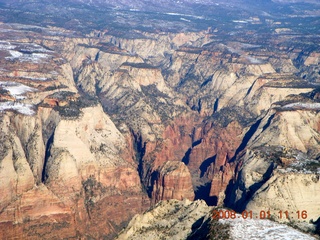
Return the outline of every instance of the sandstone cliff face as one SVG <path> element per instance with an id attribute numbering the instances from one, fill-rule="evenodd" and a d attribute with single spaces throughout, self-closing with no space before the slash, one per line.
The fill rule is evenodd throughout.
<path id="1" fill-rule="evenodd" d="M 156 34 L 144 32 L 144 33 L 140 35 L 135 38 L 126 38 L 105 36 L 106 40 L 108 40 L 115 45 L 121 49 L 125 49 L 127 51 L 131 54 L 136 54 L 140 56 L 152 64 L 157 65 L 163 61 L 165 54 L 172 53 L 174 49 L 186 44 L 191 44 L 196 42 L 200 45 L 206 43 L 205 34 L 204 32 L 192 33 L 194 32 L 180 33 L 160 33 Z"/>
<path id="2" fill-rule="evenodd" d="M 192 187 L 191 176 L 189 171 L 187 167 L 181 162 L 173 162 L 167 161 L 159 170 L 158 172 L 153 173 L 154 182 L 153 183 L 153 193 L 152 191 L 154 201 L 157 202 L 160 200 L 176 199 L 179 200 L 187 199 L 192 200 L 194 199 L 194 191 Z"/>
<path id="3" fill-rule="evenodd" d="M 161 239 L 165 238 L 176 239 L 186 239 L 196 228 L 200 228 L 202 223 L 205 223 L 210 217 L 210 213 L 211 208 L 206 205 L 204 201 L 198 201 L 192 202 L 188 200 L 181 201 L 173 200 L 167 200 L 159 203 L 152 209 L 140 215 L 136 215 L 130 222 L 127 228 L 122 231 L 115 239 Z M 194 226 L 197 221 L 200 223 Z"/>
<path id="4" fill-rule="evenodd" d="M 75 119 L 61 119 L 55 127 L 51 137 L 47 141 L 47 150 L 42 149 L 42 154 L 46 154 L 46 158 L 32 158 L 38 153 L 36 148 L 29 152 L 26 160 L 25 151 L 22 147 L 23 135 L 15 135 L 11 133 L 4 137 L 8 143 L 1 162 L 2 166 L 1 177 L 2 181 L 1 190 L 4 197 L 1 202 L 1 226 L 7 225 L 9 230 L 1 235 L 11 238 L 18 231 L 20 237 L 27 235 L 37 238 L 51 238 L 53 233 L 33 232 L 31 227 L 40 229 L 43 224 L 52 225 L 53 219 L 59 219 L 62 237 L 72 237 L 78 235 L 85 235 L 88 230 L 100 230 L 92 236 L 97 237 L 114 233 L 114 226 L 120 225 L 125 219 L 129 219 L 133 214 L 147 206 L 147 202 L 144 204 L 139 175 L 134 160 L 127 157 L 133 156 L 128 151 L 125 140 L 109 118 L 104 114 L 100 106 L 83 109 L 82 117 Z M 110 227 L 101 232 L 101 219 L 118 212 L 109 223 Z M 24 133 L 29 138 L 29 148 L 35 139 Z M 32 131 L 29 135 L 37 134 L 42 135 L 42 131 L 34 133 Z M 30 228 L 25 228 L 26 222 L 31 223 Z M 39 168 L 43 169 L 41 173 L 36 172 Z M 9 117 L 5 117 L 4 121 L 10 121 Z M 20 119 L 21 123 L 29 123 Z M 110 205 L 113 201 L 117 205 Z M 44 126 L 46 122 L 41 122 Z M 10 126 L 15 126 L 11 122 Z"/>
<path id="5" fill-rule="evenodd" d="M 318 112 L 311 110 L 314 103 L 304 104 L 300 102 L 290 103 L 280 103 L 263 118 L 248 144 L 248 148 L 240 158 L 239 173 L 236 181 L 233 186 L 233 192 L 227 200 L 227 204 L 231 206 L 237 205 L 239 212 L 246 208 L 258 214 L 263 208 L 270 209 L 277 221 L 288 221 L 293 222 L 298 225 L 305 220 L 301 216 L 301 211 L 306 211 L 305 219 L 316 221 L 319 216 L 319 206 L 317 194 L 313 194 L 319 187 L 319 183 L 318 146 L 319 134 L 317 126 L 318 120 Z M 278 211 L 289 211 L 289 217 L 279 217 Z M 301 100 L 302 93 L 297 99 L 301 101 L 306 101 L 303 97 Z"/>
<path id="6" fill-rule="evenodd" d="M 319 94 L 311 81 L 299 78 L 317 64 L 317 54 L 311 54 L 303 57 L 299 54 L 276 49 L 287 42 L 275 43 L 269 52 L 254 50 L 240 42 L 224 42 L 207 33 L 156 33 L 136 32 L 140 37 L 128 38 L 103 34 L 80 37 L 66 31 L 61 37 L 49 35 L 44 38 L 37 34 L 25 38 L 24 33 L 13 41 L 0 35 L 13 45 L 0 42 L 1 58 L 0 105 L 1 126 L 0 178 L 1 182 L 0 217 L 1 236 L 10 237 L 51 239 L 57 231 L 60 238 L 111 238 L 133 215 L 162 200 L 174 199 L 204 199 L 211 205 L 227 205 L 242 211 L 245 207 L 257 213 L 262 204 L 275 210 L 299 211 L 303 204 L 311 213 L 307 218 L 315 220 L 319 214 L 316 196 L 310 196 L 313 190 L 318 190 Z M 305 192 L 310 201 L 297 197 Z M 275 196 L 279 199 L 273 208 L 271 199 Z M 26 46 L 29 50 L 27 54 L 22 51 Z M 286 206 L 290 195 L 292 202 Z M 296 64 L 302 58 L 302 65 Z"/>
<path id="7" fill-rule="evenodd" d="M 112 121 L 103 111 L 101 106 L 93 101 L 87 101 L 81 97 L 76 88 L 71 66 L 78 63 L 67 63 L 61 58 L 51 58 L 48 54 L 55 55 L 53 51 L 42 48 L 43 54 L 37 58 L 28 58 L 18 51 L 19 46 L 16 42 L 16 53 L 11 53 L 16 62 L 8 62 L 2 76 L 10 81 L 1 81 L 1 87 L 14 97 L 14 101 L 7 99 L 1 103 L 1 173 L 1 183 L 0 220 L 1 238 L 12 238 L 53 239 L 57 234 L 62 238 L 88 236 L 99 238 L 103 236 L 110 236 L 116 232 L 121 224 L 130 219 L 133 215 L 149 206 L 146 196 L 143 192 L 132 147 L 126 136 L 121 134 Z M 80 43 L 85 44 L 84 40 L 72 39 L 71 43 L 63 45 L 63 49 L 69 49 Z M 25 67 L 29 69 L 34 68 L 33 72 L 20 71 Z M 47 46 L 55 46 L 55 42 L 46 41 Z M 109 219 L 105 222 L 106 216 L 115 216 Z M 30 48 L 41 48 L 30 44 Z M 82 55 L 90 54 L 91 50 Z"/>
<path id="8" fill-rule="evenodd" d="M 247 204 L 247 209 L 259 214 L 262 209 L 269 209 L 275 216 L 276 220 L 281 221 L 301 222 L 304 221 L 308 222 L 311 220 L 316 221 L 319 217 L 319 203 L 317 194 L 314 193 L 318 191 L 320 187 L 319 180 L 319 175 L 310 173 L 309 174 L 301 173 L 291 173 L 276 171 L 270 179 L 264 184 L 261 187 L 253 196 L 251 201 Z M 288 218 L 285 215 L 280 218 L 279 211 L 289 211 Z M 306 214 L 302 216 L 304 210 Z"/>
<path id="9" fill-rule="evenodd" d="M 265 114 L 274 102 L 281 101 L 288 95 L 309 92 L 312 88 L 304 87 L 298 88 L 288 79 L 293 76 L 288 73 L 289 69 L 293 70 L 292 61 L 285 56 L 287 63 L 278 61 L 274 58 L 268 62 L 247 57 L 243 55 L 235 59 L 232 54 L 238 51 L 233 44 L 214 46 L 209 44 L 202 48 L 204 40 L 188 42 L 187 38 L 172 48 L 168 46 L 169 40 L 164 38 L 159 47 L 159 51 L 154 54 L 153 45 L 160 43 L 146 33 L 145 38 L 133 39 L 111 38 L 103 36 L 119 49 L 124 49 L 127 53 L 140 55 L 151 63 L 164 64 L 165 70 L 160 71 L 151 65 L 139 63 L 125 63 L 121 65 L 112 65 L 108 62 L 100 60 L 104 51 L 100 52 L 97 62 L 86 65 L 83 69 L 79 68 L 79 82 L 88 93 L 92 94 L 97 85 L 103 105 L 120 127 L 125 121 L 130 130 L 134 132 L 134 139 L 139 139 L 139 147 L 142 153 L 137 159 L 140 163 L 140 177 L 143 176 L 144 185 L 151 189 L 150 195 L 155 199 L 160 200 L 162 194 L 152 183 L 151 176 L 169 160 L 182 158 L 190 170 L 192 176 L 194 190 L 205 182 L 210 182 L 210 190 L 207 195 L 216 198 L 218 203 L 222 205 L 225 196 L 224 192 L 230 181 L 236 168 L 236 164 L 229 163 L 245 146 L 247 140 L 242 139 L 246 137 L 250 138 L 254 127 L 250 128 L 260 114 Z M 215 113 L 213 121 L 208 120 L 202 125 L 195 118 L 193 124 L 198 126 L 192 130 L 186 125 L 181 125 L 192 137 L 183 137 L 174 130 L 172 136 L 164 134 L 168 128 L 167 116 L 183 115 L 188 111 L 188 106 L 180 103 L 181 109 L 171 107 L 176 101 L 177 94 L 169 88 L 175 87 L 176 91 L 185 95 L 185 102 L 202 116 L 209 116 Z M 177 151 L 175 144 L 182 144 L 181 153 L 175 155 L 172 151 Z M 169 61 L 165 59 L 164 52 L 173 54 Z M 240 108 L 246 108 L 246 116 L 242 116 Z M 118 115 L 119 111 L 124 113 L 121 119 Z M 227 111 L 240 113 L 234 116 Z M 224 54 L 226 50 L 231 52 L 230 56 Z M 166 103 L 167 107 L 162 107 L 159 103 Z M 173 39 L 181 39 L 178 35 Z M 152 98 L 157 98 L 157 104 Z M 173 119 L 172 124 L 178 120 Z M 219 122 L 224 124 L 217 126 Z M 186 47 L 189 44 L 193 46 Z"/>
<path id="10" fill-rule="evenodd" d="M 107 220 L 109 225 L 120 225 L 124 219 L 131 217 L 134 212 L 139 211 L 144 208 L 139 177 L 135 163 L 127 151 L 125 139 L 120 133 L 112 122 L 103 112 L 101 106 L 83 109 L 83 116 L 76 120 L 62 120 L 56 127 L 53 137 L 53 141 L 50 150 L 50 156 L 47 160 L 45 171 L 45 183 L 57 196 L 74 209 L 77 223 L 86 225 L 85 232 L 89 229 L 93 231 L 100 229 L 101 221 L 106 216 L 113 215 L 117 213 L 111 221 Z M 99 231 L 92 236 L 97 237 L 113 233 L 114 228 L 108 228 L 103 232 Z"/>
<path id="11" fill-rule="evenodd" d="M 213 209 L 207 206 L 203 201 L 199 201 L 191 202 L 186 200 L 184 201 L 170 200 L 160 202 L 153 208 L 141 214 L 137 215 L 133 218 L 125 229 L 121 231 L 115 239 L 169 239 L 209 239 L 211 234 L 211 238 L 225 238 L 241 240 L 252 238 L 264 239 L 266 232 L 271 239 L 300 239 L 307 240 L 316 238 L 310 235 L 298 231 L 284 224 L 280 224 L 269 220 L 243 219 L 238 213 L 235 219 L 223 219 L 212 221 L 209 213 Z M 226 211 L 224 208 L 222 211 Z"/>

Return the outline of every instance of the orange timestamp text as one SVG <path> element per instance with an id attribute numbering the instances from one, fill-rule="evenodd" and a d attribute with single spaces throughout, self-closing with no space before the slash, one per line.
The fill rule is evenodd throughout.
<path id="1" fill-rule="evenodd" d="M 295 212 L 283 211 L 281 210 L 272 212 L 269 210 L 262 210 L 256 214 L 254 214 L 251 210 L 249 211 L 245 210 L 240 213 L 237 213 L 233 210 L 218 209 L 214 209 L 212 213 L 212 218 L 215 219 L 270 219 L 274 218 L 285 219 L 293 219 L 291 218 L 299 219 L 303 220 L 308 218 L 308 214 L 306 210 L 302 210 L 302 211 L 299 210 Z"/>

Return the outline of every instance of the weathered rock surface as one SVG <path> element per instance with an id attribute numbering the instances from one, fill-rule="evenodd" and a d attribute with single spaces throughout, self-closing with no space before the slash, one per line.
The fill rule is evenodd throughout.
<path id="1" fill-rule="evenodd" d="M 252 196 L 252 200 L 247 204 L 247 209 L 259 214 L 262 208 L 270 210 L 278 221 L 286 221 L 297 222 L 304 221 L 308 222 L 311 220 L 316 221 L 319 217 L 319 203 L 317 194 L 314 193 L 318 191 L 320 187 L 319 180 L 319 174 L 291 173 L 287 173 L 279 171 L 276 171 L 270 179 Z M 286 216 L 279 217 L 279 211 L 288 211 L 288 220 Z"/>
<path id="2" fill-rule="evenodd" d="M 227 205 L 236 207 L 241 212 L 244 208 L 249 209 L 258 214 L 262 209 L 270 209 L 274 216 L 279 221 L 289 221 L 299 225 L 299 222 L 314 220 L 314 222 L 320 217 L 318 196 L 314 193 L 318 191 L 320 185 L 319 180 L 318 143 L 319 139 L 318 124 L 319 119 L 318 112 L 313 109 L 318 104 L 308 98 L 316 95 L 316 91 L 312 94 L 302 94 L 293 98 L 290 97 L 285 100 L 274 105 L 274 109 L 270 110 L 268 114 L 261 121 L 256 131 L 252 136 L 248 144 L 248 148 L 243 153 L 240 158 L 239 173 L 233 186 L 233 192 L 227 200 Z M 289 211 L 289 216 L 279 218 L 278 211 Z M 302 211 L 307 211 L 303 220 L 301 216 Z"/>
<path id="3" fill-rule="evenodd" d="M 143 214 L 137 215 L 131 220 L 126 229 L 123 230 L 115 239 L 161 239 L 165 238 L 176 239 L 186 239 L 194 231 L 198 228 L 210 218 L 210 213 L 211 207 L 208 207 L 205 202 L 200 200 L 193 202 L 186 200 L 182 201 L 172 200 L 160 201 L 153 209 L 149 210 Z"/>
<path id="4" fill-rule="evenodd" d="M 318 237 L 306 234 L 284 224 L 280 224 L 269 220 L 245 219 L 243 219 L 238 214 L 236 219 L 226 219 L 218 221 L 224 224 L 230 224 L 231 228 L 230 233 L 231 239 L 238 240 L 244 240 L 249 238 L 260 239 L 265 239 L 267 235 L 269 239 L 274 239 L 282 239 L 280 240 L 293 239 L 314 240 Z"/>
<path id="5" fill-rule="evenodd" d="M 152 194 L 155 202 L 162 200 L 173 199 L 182 200 L 185 198 L 190 200 L 194 200 L 194 191 L 192 185 L 191 177 L 190 173 L 188 169 L 183 162 L 179 162 L 167 161 L 160 169 L 153 174 L 153 190 Z"/>
<path id="6" fill-rule="evenodd" d="M 292 35 L 288 38 L 271 34 L 267 42 L 259 34 L 244 36 L 220 35 L 214 30 L 181 33 L 156 31 L 150 33 L 139 30 L 124 36 L 103 30 L 86 35 L 58 28 L 37 28 L 34 32 L 25 26 L 0 24 L 0 97 L 0 221 L 1 237 L 45 239 L 60 238 L 111 238 L 136 214 L 162 200 L 173 199 L 204 199 L 211 205 L 227 205 L 241 211 L 246 208 L 258 213 L 262 206 L 275 210 L 308 211 L 307 221 L 320 216 L 316 193 L 319 189 L 319 92 L 315 83 L 319 82 L 318 69 L 318 49 L 309 48 L 310 43 L 304 43 L 298 36 Z M 191 232 L 183 231 L 174 235 L 183 238 Z M 203 202 L 190 203 L 186 200 L 184 204 L 192 207 Z M 209 208 L 201 206 L 202 216 Z M 277 201 L 271 201 L 277 195 Z"/>
<path id="7" fill-rule="evenodd" d="M 212 207 L 208 207 L 203 201 L 199 201 L 191 202 L 187 200 L 182 201 L 170 200 L 160 202 L 151 209 L 141 214 L 137 215 L 133 218 L 125 229 L 121 231 L 115 239 L 119 240 L 122 239 L 194 239 L 210 239 L 210 231 L 216 231 L 211 235 L 214 239 L 225 238 L 239 240 L 244 240 L 250 237 L 257 239 L 265 239 L 267 234 L 272 239 L 280 239 L 284 240 L 289 238 L 292 239 L 316 239 L 315 237 L 298 231 L 284 224 L 280 224 L 269 220 L 242 219 L 241 215 L 237 214 L 235 219 L 220 219 L 212 222 L 209 212 L 212 212 Z M 227 232 L 227 235 L 222 236 L 222 232 Z M 224 208 L 222 211 L 226 211 Z"/>

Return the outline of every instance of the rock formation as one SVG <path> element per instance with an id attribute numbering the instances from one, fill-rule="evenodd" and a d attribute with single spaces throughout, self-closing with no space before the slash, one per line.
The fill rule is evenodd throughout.
<path id="1" fill-rule="evenodd" d="M 207 212 L 212 212 L 212 208 L 207 206 L 204 202 L 199 200 L 192 202 L 186 200 L 182 201 L 172 200 L 159 202 L 155 207 L 141 214 L 137 215 L 133 218 L 125 229 L 121 231 L 115 239 L 119 240 L 124 239 L 129 239 L 131 240 L 138 239 L 205 239 L 218 238 L 243 240 L 249 237 L 255 237 L 259 239 L 264 239 L 266 234 L 272 239 L 284 239 L 288 238 L 297 239 L 316 239 L 315 237 L 305 234 L 283 224 L 276 223 L 269 220 L 243 219 L 238 213 L 235 219 L 221 219 L 213 221 Z M 220 211 L 227 211 L 225 208 Z"/>
<path id="2" fill-rule="evenodd" d="M 319 74 L 319 59 L 318 34 L 303 34 L 310 30 L 309 21 L 298 27 L 288 14 L 285 24 L 279 16 L 259 18 L 248 12 L 233 15 L 239 17 L 248 16 L 247 20 L 223 19 L 234 14 L 223 14 L 214 19 L 196 15 L 182 15 L 178 13 L 146 13 L 128 9 L 118 12 L 114 8 L 103 14 L 92 5 L 75 9 L 68 21 L 59 16 L 43 15 L 43 26 L 30 25 L 38 8 L 32 12 L 24 1 L 13 1 L 21 8 L 26 24 L 0 23 L 0 238 L 36 239 L 71 238 L 112 239 L 136 214 L 156 206 L 144 215 L 137 215 L 118 238 L 143 236 L 135 230 L 144 228 L 146 236 L 186 238 L 191 234 L 193 224 L 207 221 L 210 209 L 202 201 L 188 202 L 192 200 L 204 199 L 209 205 L 227 206 L 240 212 L 246 209 L 257 214 L 264 208 L 273 212 L 290 211 L 290 219 L 274 219 L 287 222 L 312 231 L 320 215 L 318 196 L 319 186 L 319 111 L 320 107 Z M 12 22 L 12 2 L 0 7 L 3 19 Z M 166 216 L 165 208 L 176 217 L 170 224 L 164 224 L 159 218 Z M 210 3 L 204 13 L 218 7 L 222 14 L 230 11 Z M 46 11 L 53 12 L 60 2 L 46 4 Z M 156 230 L 154 225 L 158 220 L 160 228 L 173 227 L 168 233 Z M 305 218 L 292 217 L 306 210 Z M 179 222 L 179 218 L 188 222 L 186 228 Z M 80 20 L 76 16 L 80 8 L 83 14 Z M 61 14 L 71 11 L 64 7 Z M 127 24 L 130 29 L 118 27 Z M 299 19 L 305 19 L 304 11 Z"/>

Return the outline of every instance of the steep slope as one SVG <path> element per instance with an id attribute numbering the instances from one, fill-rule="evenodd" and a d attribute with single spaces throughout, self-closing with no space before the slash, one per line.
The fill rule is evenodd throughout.
<path id="1" fill-rule="evenodd" d="M 5 90 L 5 94 L 11 96 L 1 99 L 1 183 L 0 222 L 1 238 L 20 238 L 51 239 L 57 235 L 62 238 L 81 236 L 89 236 L 97 238 L 114 234 L 123 223 L 131 218 L 136 213 L 146 208 L 149 204 L 142 189 L 132 146 L 124 134 L 121 134 L 97 101 L 81 96 L 76 87 L 70 65 L 55 52 L 32 43 L 25 43 L 24 30 L 15 30 L 21 33 L 20 41 L 8 39 L 3 44 L 2 52 L 12 55 L 2 59 L 5 68 L 2 72 L 1 88 Z M 105 216 L 115 216 L 105 222 Z M 28 48 L 29 53 L 24 53 L 25 49 Z M 40 37 L 36 34 L 32 37 Z"/>
<path id="2" fill-rule="evenodd" d="M 212 208 L 207 206 L 203 201 L 194 201 L 196 202 L 171 200 L 169 201 L 163 201 L 159 203 L 152 209 L 142 214 L 136 215 L 125 229 L 121 231 L 115 239 L 174 239 L 227 239 L 242 240 L 251 237 L 255 239 L 306 239 L 317 239 L 309 235 L 305 234 L 283 224 L 276 223 L 269 220 L 243 219 L 237 214 L 235 219 L 221 219 L 214 221 L 208 212 L 212 212 Z"/>
<path id="3" fill-rule="evenodd" d="M 193 202 L 186 200 L 182 201 L 172 200 L 167 201 L 163 201 L 159 203 L 153 208 L 142 214 L 135 216 L 130 222 L 127 228 L 122 231 L 115 239 L 162 239 L 166 238 L 175 239 L 186 239 L 194 231 L 198 228 L 201 229 L 201 224 L 205 225 L 207 221 L 210 221 L 210 212 L 211 208 L 206 205 L 204 201 L 197 201 Z"/>
<path id="4" fill-rule="evenodd" d="M 303 26 L 296 30 L 295 21 L 276 22 L 268 16 L 261 18 L 244 14 L 226 21 L 227 25 L 206 25 L 207 30 L 191 32 L 184 28 L 184 33 L 158 28 L 149 32 L 136 28 L 127 31 L 104 25 L 87 34 L 60 28 L 13 24 L 0 24 L 0 75 L 0 124 L 1 128 L 0 177 L 0 221 L 1 237 L 45 239 L 58 238 L 112 238 L 135 215 L 164 199 L 203 199 L 210 205 L 228 206 L 240 211 L 246 209 L 258 215 L 264 206 L 275 213 L 288 210 L 292 213 L 307 211 L 306 221 L 316 222 L 320 215 L 317 192 L 319 188 L 319 113 L 319 92 L 317 88 L 319 80 L 317 35 L 305 35 Z M 203 205 L 201 216 L 208 218 L 208 208 L 201 203 L 184 201 L 189 206 Z M 184 238 L 190 234 L 189 228 L 175 236 Z M 189 16 L 178 16 L 179 21 L 189 22 Z M 159 14 L 160 21 L 166 26 L 167 20 Z M 46 21 L 59 25 L 50 17 Z M 73 25 L 67 22 L 66 27 L 73 30 Z M 276 219 L 282 221 L 299 219 Z M 310 223 L 306 228 L 314 229 Z M 85 24 L 95 24 L 89 20 Z"/>
<path id="5" fill-rule="evenodd" d="M 241 211 L 246 208 L 258 213 L 264 208 L 269 209 L 279 221 L 289 221 L 298 224 L 303 221 L 308 221 L 315 222 L 319 217 L 319 203 L 317 194 L 315 194 L 319 189 L 319 178 L 318 145 L 319 139 L 318 122 L 317 99 L 311 100 L 310 97 L 316 96 L 317 90 L 310 94 L 301 94 L 300 96 L 290 97 L 285 101 L 280 102 L 274 105 L 272 110 L 263 118 L 256 132 L 249 141 L 247 149 L 240 156 L 239 162 L 240 162 L 237 179 L 234 183 L 232 193 L 227 203 Z M 277 214 L 280 211 L 288 211 L 289 215 L 282 217 Z M 300 216 L 302 211 L 306 213 L 304 217 Z"/>

